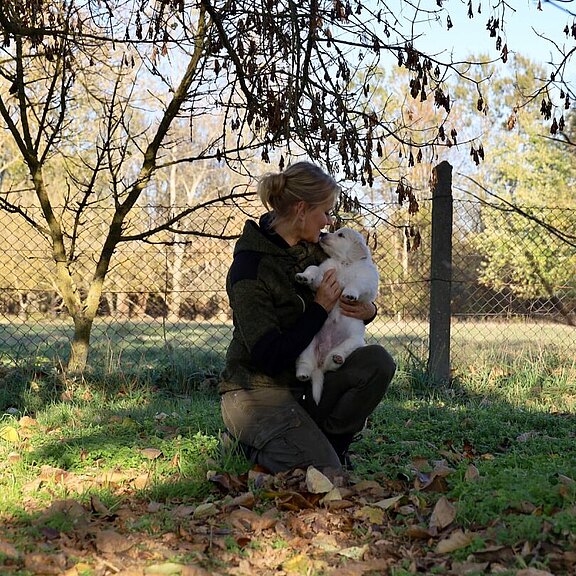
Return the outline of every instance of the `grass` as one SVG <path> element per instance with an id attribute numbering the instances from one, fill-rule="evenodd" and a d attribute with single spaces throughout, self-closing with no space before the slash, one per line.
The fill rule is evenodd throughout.
<path id="1" fill-rule="evenodd" d="M 68 501 L 71 494 L 87 508 L 95 495 L 111 513 L 125 510 L 127 502 L 156 502 L 164 506 L 164 512 L 143 512 L 122 521 L 129 534 L 174 534 L 184 529 L 170 509 L 180 505 L 216 502 L 220 497 L 206 477 L 210 469 L 238 477 L 250 468 L 238 451 L 223 450 L 220 441 L 222 426 L 213 377 L 218 367 L 212 355 L 174 358 L 157 369 L 120 371 L 118 365 L 88 376 L 84 381 L 64 382 L 57 373 L 18 365 L 4 371 L 0 401 L 0 521 L 13 543 L 31 547 L 30 541 L 46 540 L 48 533 L 75 533 L 78 518 L 54 504 Z M 456 523 L 462 530 L 480 535 L 466 548 L 452 552 L 453 561 L 462 561 L 488 540 L 495 546 L 538 549 L 555 544 L 574 549 L 576 529 L 576 365 L 573 356 L 562 356 L 556 351 L 528 351 L 515 356 L 499 349 L 458 370 L 450 387 L 429 388 L 424 369 L 413 356 L 398 356 L 399 370 L 386 398 L 374 413 L 361 439 L 352 447 L 356 478 L 373 479 L 388 485 L 430 478 L 439 463 L 451 470 L 440 490 L 411 490 L 419 506 L 403 515 L 388 516 L 393 533 L 401 537 L 420 518 L 418 509 L 431 511 L 441 494 L 457 504 Z M 226 554 L 249 555 L 250 549 L 228 537 Z M 277 534 L 272 547 L 279 553 L 286 550 L 282 534 Z M 373 527 L 357 527 L 358 538 L 370 539 Z M 392 574 L 411 573 L 401 561 Z M 429 573 L 445 573 L 438 564 Z M 250 546 L 257 550 L 259 541 L 252 538 Z M 470 471 L 475 469 L 475 479 L 470 481 Z"/>
<path id="2" fill-rule="evenodd" d="M 98 317 L 94 322 L 91 339 L 91 364 L 116 375 L 132 377 L 136 372 L 140 379 L 144 376 L 166 383 L 173 378 L 194 378 L 202 372 L 217 370 L 228 344 L 231 333 L 231 323 L 213 320 L 200 321 L 164 322 L 162 318 L 157 319 L 117 321 Z M 452 324 L 452 358 L 455 366 L 468 366 L 482 360 L 490 362 L 495 349 L 506 355 L 506 364 L 516 358 L 556 351 L 567 357 L 576 347 L 576 330 L 571 326 L 552 323 L 527 321 L 520 319 L 513 321 L 470 321 L 454 318 Z M 8 321 L 0 319 L 0 365 L 12 367 L 31 364 L 51 366 L 67 359 L 68 343 L 73 331 L 69 319 L 57 319 L 33 318 L 24 322 L 13 318 Z M 382 342 L 396 358 L 403 355 L 409 350 L 411 356 L 424 361 L 428 356 L 428 321 L 379 318 L 368 326 L 367 340 Z"/>

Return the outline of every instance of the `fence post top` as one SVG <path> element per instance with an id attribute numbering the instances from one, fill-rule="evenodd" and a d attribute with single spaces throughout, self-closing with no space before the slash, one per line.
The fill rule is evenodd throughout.
<path id="1" fill-rule="evenodd" d="M 452 165 L 447 161 L 445 160 L 436 165 L 434 169 L 438 171 L 446 171 L 451 172 L 452 170 Z"/>

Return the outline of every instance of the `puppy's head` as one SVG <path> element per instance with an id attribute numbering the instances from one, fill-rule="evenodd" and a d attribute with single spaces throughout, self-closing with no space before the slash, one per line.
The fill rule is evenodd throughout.
<path id="1" fill-rule="evenodd" d="M 370 258 L 370 253 L 362 235 L 357 231 L 350 228 L 341 228 L 332 233 L 322 235 L 320 239 L 320 243 L 325 252 L 332 258 L 341 262 L 352 262 L 364 259 Z"/>

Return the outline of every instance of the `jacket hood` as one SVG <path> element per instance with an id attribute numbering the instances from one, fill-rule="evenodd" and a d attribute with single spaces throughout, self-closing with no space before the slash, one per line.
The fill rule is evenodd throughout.
<path id="1" fill-rule="evenodd" d="M 289 247 L 283 239 L 272 231 L 268 225 L 270 218 L 268 214 L 266 214 L 260 218 L 259 224 L 252 220 L 248 220 L 245 224 L 242 234 L 236 243 L 234 251 L 234 255 L 246 251 L 252 251 L 276 256 L 285 255 Z"/>
<path id="2" fill-rule="evenodd" d="M 243 232 L 235 246 L 234 255 L 246 251 L 252 251 L 275 257 L 288 257 L 299 263 L 300 267 L 318 263 L 324 260 L 327 256 L 319 244 L 312 243 L 303 241 L 294 246 L 289 246 L 282 237 L 278 235 L 270 228 L 271 214 L 267 213 L 260 218 L 259 223 L 249 220 L 245 223 Z"/>

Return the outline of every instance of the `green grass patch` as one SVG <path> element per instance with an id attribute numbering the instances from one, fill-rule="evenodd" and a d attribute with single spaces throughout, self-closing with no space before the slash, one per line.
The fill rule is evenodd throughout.
<path id="1" fill-rule="evenodd" d="M 75 531 L 77 518 L 66 506 L 71 496 L 92 509 L 94 497 L 112 515 L 130 501 L 150 502 L 150 511 L 122 519 L 127 532 L 156 535 L 186 532 L 172 508 L 220 499 L 206 475 L 211 470 L 238 475 L 250 469 L 239 450 L 221 445 L 222 424 L 213 375 L 219 368 L 210 356 L 192 361 L 183 355 L 166 360 L 157 369 L 91 372 L 83 381 L 66 382 L 53 372 L 11 367 L 14 378 L 5 378 L 1 396 L 9 410 L 0 417 L 0 523 L 10 528 L 14 543 L 20 538 L 45 539 L 54 533 L 65 534 Z M 456 505 L 455 524 L 465 531 L 482 534 L 465 549 L 454 552 L 454 558 L 463 560 L 487 539 L 501 546 L 521 547 L 527 541 L 531 547 L 573 542 L 576 525 L 576 429 L 574 361 L 551 352 L 507 361 L 500 354 L 479 358 L 458 374 L 450 386 L 432 388 L 427 383 L 424 369 L 411 357 L 399 357 L 399 371 L 387 395 L 371 418 L 360 440 L 352 446 L 356 477 L 410 486 L 423 509 L 431 510 L 442 495 Z M 429 475 L 440 463 L 451 470 L 442 491 L 414 488 L 417 477 Z M 417 514 L 408 512 L 403 516 L 387 516 L 398 535 L 419 520 Z M 228 550 L 244 554 L 245 543 L 229 537 Z M 279 535 L 270 547 L 280 551 L 288 544 Z M 374 527 L 361 526 L 362 536 L 369 539 Z M 392 573 L 405 573 L 399 563 Z M 248 549 L 262 545 L 254 539 Z M 472 466 L 477 473 L 473 479 L 469 475 Z"/>

